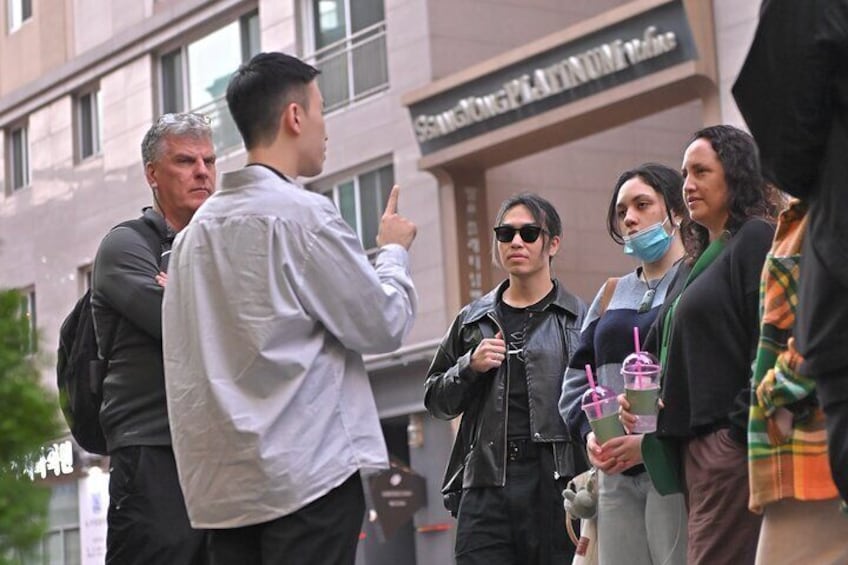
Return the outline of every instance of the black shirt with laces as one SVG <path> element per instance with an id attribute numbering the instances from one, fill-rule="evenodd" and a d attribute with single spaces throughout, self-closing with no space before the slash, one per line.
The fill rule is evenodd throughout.
<path id="1" fill-rule="evenodd" d="M 543 299 L 532 305 L 522 308 L 515 308 L 504 302 L 502 296 L 498 306 L 498 313 L 504 332 L 504 338 L 507 350 L 508 376 L 508 398 L 507 439 L 512 440 L 530 438 L 530 423 L 529 404 L 524 353 L 526 331 L 533 312 L 541 310 L 555 296 L 556 286 Z"/>

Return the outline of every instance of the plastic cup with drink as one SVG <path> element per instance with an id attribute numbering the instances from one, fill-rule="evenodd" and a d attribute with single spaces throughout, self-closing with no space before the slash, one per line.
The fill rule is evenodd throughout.
<path id="1" fill-rule="evenodd" d="M 634 328 L 634 338 L 636 345 L 636 351 L 624 359 L 621 371 L 624 380 L 625 394 L 630 407 L 630 412 L 638 417 L 632 433 L 650 433 L 656 431 L 657 425 L 658 404 L 660 389 L 661 367 L 660 362 L 651 354 L 640 350 L 638 328 Z"/>
<path id="2" fill-rule="evenodd" d="M 618 404 L 615 391 L 603 386 L 596 386 L 590 366 L 586 364 L 586 372 L 590 387 L 584 394 L 582 398 L 582 407 L 588 419 L 597 441 L 601 445 L 610 439 L 625 435 L 625 431 L 618 417 Z"/>

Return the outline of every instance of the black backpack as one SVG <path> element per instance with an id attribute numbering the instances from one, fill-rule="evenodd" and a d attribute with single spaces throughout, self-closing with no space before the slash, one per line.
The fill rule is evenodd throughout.
<path id="1" fill-rule="evenodd" d="M 80 447 L 89 452 L 102 455 L 107 455 L 106 439 L 100 424 L 99 415 L 102 402 L 102 386 L 108 366 L 108 354 L 104 351 L 104 359 L 99 358 L 91 306 L 91 290 L 89 289 L 77 302 L 71 312 L 64 320 L 60 330 L 57 365 L 57 381 L 60 405 L 72 435 Z M 122 223 L 114 227 L 129 227 L 142 235 L 159 263 L 162 243 L 157 230 L 142 217 Z"/>

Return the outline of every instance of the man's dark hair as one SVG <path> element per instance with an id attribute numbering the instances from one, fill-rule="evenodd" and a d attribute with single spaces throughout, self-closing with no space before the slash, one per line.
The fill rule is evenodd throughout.
<path id="1" fill-rule="evenodd" d="M 543 228 L 542 236 L 545 249 L 549 246 L 551 237 L 562 235 L 562 222 L 556 209 L 548 200 L 534 193 L 524 192 L 507 198 L 502 204 L 496 217 L 495 226 L 501 225 L 504 217 L 509 210 L 517 206 L 521 205 L 528 209 L 536 224 Z M 497 241 L 493 236 L 492 254 L 493 262 L 498 265 Z"/>
<path id="2" fill-rule="evenodd" d="M 658 163 L 645 163 L 621 174 L 616 182 L 608 208 L 607 227 L 608 232 L 614 241 L 619 244 L 624 244 L 623 235 L 620 229 L 620 223 L 618 218 L 617 201 L 621 187 L 628 181 L 637 177 L 653 189 L 661 198 L 667 210 L 668 219 L 675 224 L 673 214 L 682 218 L 681 223 L 684 227 L 690 221 L 681 188 L 683 183 L 681 174 L 676 170 Z M 680 226 L 681 232 L 686 231 Z"/>
<path id="3" fill-rule="evenodd" d="M 275 138 L 279 124 L 279 117 L 286 104 L 295 102 L 307 108 L 308 100 L 305 88 L 321 71 L 295 57 L 278 52 L 258 53 L 247 63 L 242 64 L 230 79 L 226 93 L 226 97 L 229 110 L 248 150 L 259 144 L 270 143 Z"/>

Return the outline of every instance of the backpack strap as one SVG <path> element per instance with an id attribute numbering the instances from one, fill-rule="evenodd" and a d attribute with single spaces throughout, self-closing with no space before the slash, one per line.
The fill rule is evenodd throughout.
<path id="1" fill-rule="evenodd" d="M 113 227 L 112 230 L 122 227 L 126 227 L 135 231 L 142 236 L 148 248 L 154 256 L 157 265 L 161 270 L 162 262 L 162 251 L 165 240 L 161 236 L 158 230 L 152 221 L 143 216 L 138 218 L 125 221 Z M 98 351 L 103 361 L 108 361 L 111 350 L 120 321 L 123 318 L 119 316 L 114 326 L 112 333 L 107 341 L 102 341 L 98 341 Z"/>
<path id="2" fill-rule="evenodd" d="M 606 311 L 613 296 L 618 282 L 621 279 L 617 277 L 610 277 L 605 283 L 603 292 L 600 299 L 598 318 L 602 317 Z"/>
<path id="3" fill-rule="evenodd" d="M 161 268 L 162 262 L 162 253 L 164 241 L 157 228 L 153 225 L 152 221 L 143 216 L 142 217 L 125 221 L 113 227 L 113 230 L 120 227 L 126 227 L 132 229 L 143 237 L 148 247 L 156 259 L 157 266 Z"/>

